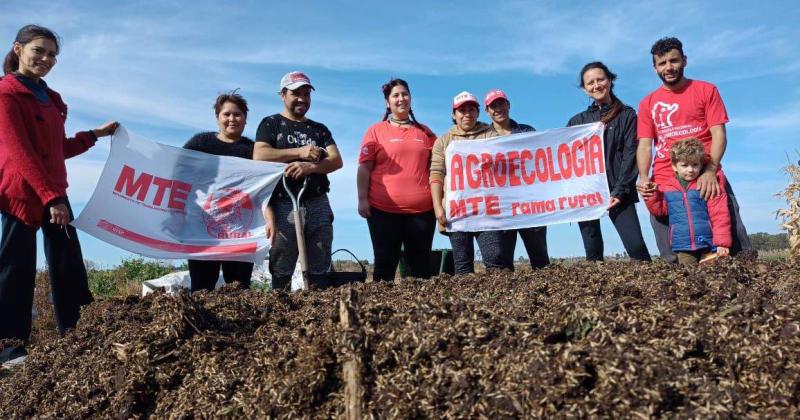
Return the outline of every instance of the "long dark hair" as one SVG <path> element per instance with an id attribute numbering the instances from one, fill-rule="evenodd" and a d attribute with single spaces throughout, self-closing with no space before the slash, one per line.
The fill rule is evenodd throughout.
<path id="1" fill-rule="evenodd" d="M 389 79 L 391 80 L 382 86 L 382 90 L 385 100 L 388 100 L 392 90 L 396 86 L 402 86 L 406 88 L 410 96 L 411 92 L 408 83 L 404 80 L 396 78 Z M 416 119 L 414 115 L 413 110 L 409 109 L 409 114 L 410 118 L 415 126 L 422 129 L 422 126 Z M 390 107 L 387 107 L 384 115 L 382 120 L 386 121 L 391 113 Z"/>
<path id="2" fill-rule="evenodd" d="M 26 25 L 19 30 L 14 42 L 21 44 L 23 46 L 29 42 L 39 38 L 43 38 L 51 40 L 56 44 L 56 51 L 60 52 L 60 43 L 58 35 L 53 31 L 45 27 L 34 25 Z M 4 74 L 9 74 L 18 70 L 19 66 L 19 57 L 14 53 L 13 44 L 11 49 L 7 54 L 3 63 L 3 70 Z"/>
<path id="3" fill-rule="evenodd" d="M 592 69 L 600 69 L 604 72 L 606 77 L 610 82 L 609 92 L 611 97 L 612 103 L 610 109 L 602 115 L 601 120 L 604 124 L 608 124 L 612 120 L 617 117 L 623 108 L 623 104 L 615 95 L 613 91 L 614 82 L 617 78 L 616 74 L 610 71 L 608 67 L 603 63 L 599 61 L 595 61 L 587 64 L 583 67 L 579 75 L 579 87 L 584 89 L 584 84 L 583 77 L 586 72 Z"/>

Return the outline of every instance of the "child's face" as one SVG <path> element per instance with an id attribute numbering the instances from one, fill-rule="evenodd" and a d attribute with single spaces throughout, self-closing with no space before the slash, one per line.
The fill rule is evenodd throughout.
<path id="1" fill-rule="evenodd" d="M 676 173 L 679 178 L 685 181 L 691 181 L 699 177 L 701 173 L 702 168 L 702 164 L 698 163 L 692 163 L 684 161 L 672 162 L 672 168 Z"/>

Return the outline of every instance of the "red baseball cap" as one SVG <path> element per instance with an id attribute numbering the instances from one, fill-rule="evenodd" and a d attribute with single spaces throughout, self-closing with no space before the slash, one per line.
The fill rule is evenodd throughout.
<path id="1" fill-rule="evenodd" d="M 484 106 L 489 106 L 493 102 L 498 99 L 502 98 L 508 101 L 507 95 L 501 90 L 497 89 L 492 89 L 485 95 L 484 102 Z"/>

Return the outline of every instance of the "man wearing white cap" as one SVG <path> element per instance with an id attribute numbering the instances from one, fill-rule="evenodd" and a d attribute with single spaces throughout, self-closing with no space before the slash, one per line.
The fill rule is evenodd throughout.
<path id="1" fill-rule="evenodd" d="M 437 139 L 433 146 L 429 179 L 435 214 L 442 232 L 447 223 L 444 205 L 444 192 L 443 183 L 447 170 L 445 159 L 445 150 L 451 141 L 463 141 L 477 139 L 484 139 L 496 136 L 490 126 L 477 120 L 479 113 L 479 103 L 477 98 L 471 93 L 464 91 L 454 97 L 452 108 L 452 119 L 455 125 L 446 133 Z M 485 231 L 483 232 L 452 232 L 448 234 L 452 245 L 455 267 L 455 274 L 466 274 L 474 272 L 474 248 L 473 239 L 477 240 L 486 269 L 514 269 L 504 257 L 505 251 L 504 231 Z"/>
<path id="2" fill-rule="evenodd" d="M 513 260 L 516 243 L 517 232 L 521 236 L 528 255 L 531 267 L 535 269 L 542 268 L 549 264 L 549 257 L 546 240 L 547 226 L 542 226 L 506 231 L 504 256 L 507 260 L 507 264 L 513 266 Z M 501 89 L 493 89 L 486 93 L 484 100 L 485 110 L 492 120 L 492 126 L 493 136 L 501 136 L 525 132 L 531 132 L 536 131 L 532 126 L 518 123 L 509 116 L 511 105 L 506 94 Z"/>
<path id="3" fill-rule="evenodd" d="M 288 180 L 287 184 L 296 196 L 305 178 L 308 182 L 300 204 L 304 211 L 304 227 L 309 277 L 312 286 L 321 287 L 327 283 L 327 273 L 330 267 L 333 232 L 333 215 L 327 196 L 330 183 L 326 175 L 342 167 L 342 158 L 327 126 L 304 117 L 311 105 L 311 92 L 314 88 L 306 74 L 294 71 L 284 75 L 281 80 L 279 93 L 285 108 L 279 113 L 264 118 L 258 127 L 253 159 L 288 163 L 284 173 Z M 289 289 L 298 255 L 294 222 L 289 215 L 292 209 L 292 202 L 283 186 L 280 182 L 272 195 L 269 205 L 274 214 L 276 232 L 274 243 L 270 251 L 269 264 L 273 289 Z"/>

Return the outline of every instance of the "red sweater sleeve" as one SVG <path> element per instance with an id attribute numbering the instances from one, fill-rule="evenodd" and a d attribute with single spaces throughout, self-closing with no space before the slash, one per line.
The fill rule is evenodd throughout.
<path id="1" fill-rule="evenodd" d="M 21 123 L 24 119 L 19 104 L 11 95 L 0 95 L 0 153 L 6 156 L 2 163 L 13 172 L 24 178 L 25 182 L 29 184 L 37 195 L 43 205 L 62 195 L 49 177 L 47 169 L 32 145 L 25 126 Z"/>
<path id="2" fill-rule="evenodd" d="M 644 200 L 647 207 L 651 214 L 657 217 L 662 217 L 668 215 L 668 209 L 665 197 L 661 190 L 656 190 L 652 196 Z"/>
<path id="3" fill-rule="evenodd" d="M 74 138 L 65 138 L 63 147 L 65 160 L 83 153 L 93 146 L 96 143 L 97 139 L 91 132 L 85 131 L 87 132 L 77 132 Z"/>
<path id="4" fill-rule="evenodd" d="M 723 177 L 718 176 L 718 180 L 722 191 L 718 195 L 707 202 L 708 211 L 712 229 L 713 241 L 714 245 L 730 248 L 732 245 L 732 227 L 730 214 L 728 206 L 728 195 L 725 189 L 726 182 Z"/>

